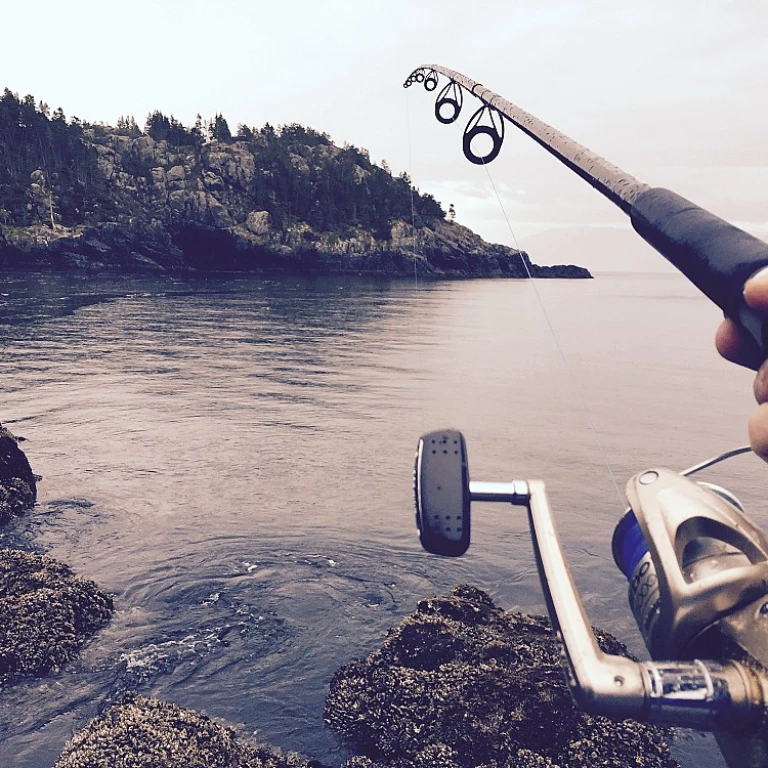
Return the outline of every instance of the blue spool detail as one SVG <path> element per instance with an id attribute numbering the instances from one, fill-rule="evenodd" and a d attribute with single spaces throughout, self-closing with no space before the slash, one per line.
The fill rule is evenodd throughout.
<path id="1" fill-rule="evenodd" d="M 619 522 L 614 532 L 612 544 L 614 559 L 619 568 L 629 581 L 641 559 L 648 553 L 649 549 L 639 524 L 633 512 L 629 511 Z"/>

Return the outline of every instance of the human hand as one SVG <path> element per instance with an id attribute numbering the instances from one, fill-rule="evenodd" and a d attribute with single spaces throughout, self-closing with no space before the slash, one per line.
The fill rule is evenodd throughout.
<path id="1" fill-rule="evenodd" d="M 753 386 L 755 398 L 758 404 L 748 423 L 750 441 L 753 451 L 768 462 L 768 362 L 752 340 L 747 337 L 731 319 L 725 319 L 716 332 L 716 347 L 720 354 L 728 360 L 757 371 Z M 744 290 L 745 301 L 751 308 L 768 314 L 768 267 L 759 272 L 746 283 Z"/>

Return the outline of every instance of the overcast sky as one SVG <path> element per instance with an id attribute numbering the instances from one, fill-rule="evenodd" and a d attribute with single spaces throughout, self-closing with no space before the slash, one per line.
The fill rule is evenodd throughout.
<path id="1" fill-rule="evenodd" d="M 650 184 L 666 186 L 766 239 L 768 230 L 768 0 L 476 0 L 472 3 L 422 1 L 314 0 L 133 0 L 129 4 L 92 0 L 7 2 L 2 10 L 3 41 L 0 51 L 0 86 L 63 108 L 67 116 L 114 124 L 120 115 L 133 115 L 142 126 L 149 111 L 159 109 L 191 126 L 198 112 L 208 118 L 221 111 L 234 131 L 239 122 L 255 126 L 298 122 L 370 151 L 375 162 L 385 158 L 394 172 L 408 171 L 418 188 L 457 208 L 458 220 L 492 241 L 514 244 L 513 236 L 540 264 L 566 260 L 597 268 L 658 268 L 663 260 L 632 234 L 625 216 L 521 133 L 510 127 L 500 158 L 488 168 L 511 223 L 511 233 L 486 172 L 463 159 L 461 137 L 472 99 L 468 99 L 460 123 L 443 127 L 433 117 L 434 96 L 420 87 L 402 88 L 403 79 L 420 64 L 438 63 L 480 82 Z"/>

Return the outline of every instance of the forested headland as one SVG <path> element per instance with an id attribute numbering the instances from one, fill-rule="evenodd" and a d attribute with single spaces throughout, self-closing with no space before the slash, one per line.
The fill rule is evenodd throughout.
<path id="1" fill-rule="evenodd" d="M 444 277 L 497 276 L 526 277 L 529 271 L 535 276 L 590 277 L 586 269 L 571 266 L 543 267 L 532 264 L 524 252 L 488 243 L 450 218 L 435 197 L 416 190 L 405 172 L 394 176 L 385 163 L 373 164 L 367 151 L 350 145 L 336 146 L 328 135 L 298 124 L 254 127 L 239 123 L 234 133 L 221 113 L 188 127 L 157 110 L 149 114 L 141 127 L 132 116 L 119 118 L 116 126 L 88 123 L 27 96 L 23 98 L 6 88 L 0 99 L 0 267 L 117 270 L 275 270 L 357 272 Z"/>

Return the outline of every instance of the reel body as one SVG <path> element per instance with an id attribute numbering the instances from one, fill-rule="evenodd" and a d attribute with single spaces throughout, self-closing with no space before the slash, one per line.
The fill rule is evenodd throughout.
<path id="1" fill-rule="evenodd" d="M 629 581 L 629 602 L 646 645 L 653 658 L 681 658 L 698 635 L 713 623 L 768 593 L 768 537 L 746 517 L 737 500 L 715 486 L 697 482 L 666 469 L 653 469 L 635 475 L 626 485 L 631 509 L 618 524 L 613 537 L 614 559 Z"/>

